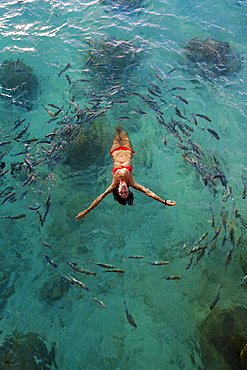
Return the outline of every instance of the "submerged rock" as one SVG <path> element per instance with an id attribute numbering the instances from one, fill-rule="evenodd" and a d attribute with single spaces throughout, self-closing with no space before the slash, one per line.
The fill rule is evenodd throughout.
<path id="1" fill-rule="evenodd" d="M 184 53 L 188 60 L 196 70 L 196 72 L 204 77 L 216 77 L 233 75 L 237 73 L 241 69 L 242 60 L 235 48 L 231 46 L 228 42 L 218 41 L 211 38 L 207 38 L 206 40 L 199 40 L 195 38 L 185 43 L 186 45 L 184 48 Z"/>
<path id="2" fill-rule="evenodd" d="M 84 168 L 93 164 L 98 164 L 102 165 L 104 161 L 105 155 L 109 149 L 108 141 L 109 133 L 105 129 L 103 124 L 103 126 L 98 123 L 94 123 L 89 129 L 82 129 L 76 137 L 73 142 L 69 144 L 68 149 L 68 154 L 66 159 L 64 163 L 72 167 L 77 168 Z"/>
<path id="3" fill-rule="evenodd" d="M 42 337 L 35 333 L 30 332 L 25 334 L 16 332 L 11 336 L 7 336 L 4 341 L 0 348 L 0 367 L 2 370 L 6 369 L 35 370 L 47 370 L 56 367 L 55 358 L 55 347 L 53 344 L 51 351 L 48 351 L 47 347 Z"/>
<path id="4" fill-rule="evenodd" d="M 1 95 L 2 97 L 14 100 L 16 104 L 23 105 L 29 103 L 29 101 L 33 99 L 37 91 L 38 85 L 38 80 L 37 76 L 33 72 L 33 68 L 27 65 L 18 58 L 17 61 L 9 60 L 5 60 L 2 64 L 0 70 L 0 83 L 2 87 L 2 91 Z"/>
<path id="5" fill-rule="evenodd" d="M 101 74 L 104 73 L 103 78 L 111 75 L 119 75 L 123 73 L 126 68 L 130 68 L 139 63 L 142 49 L 135 47 L 131 41 L 123 40 L 113 37 L 109 37 L 100 42 L 92 41 L 93 48 L 89 52 L 88 66 L 93 70 Z"/>
<path id="6" fill-rule="evenodd" d="M 60 299 L 63 295 L 63 293 L 69 289 L 70 285 L 70 284 L 60 277 L 56 277 L 56 278 L 49 279 L 49 281 L 45 282 L 41 290 L 39 295 L 39 299 L 42 301 L 47 300 L 45 301 L 51 302 Z"/>
<path id="7" fill-rule="evenodd" d="M 227 310 L 219 310 L 216 308 L 209 314 L 204 322 L 200 325 L 199 330 L 201 336 L 200 340 L 204 365 L 206 370 L 216 369 L 215 364 L 217 364 L 217 370 L 247 370 L 247 309 L 241 306 L 235 306 Z"/>

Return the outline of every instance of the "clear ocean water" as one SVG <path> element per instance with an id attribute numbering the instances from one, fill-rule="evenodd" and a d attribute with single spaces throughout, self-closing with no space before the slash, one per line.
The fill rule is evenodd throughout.
<path id="1" fill-rule="evenodd" d="M 230 0 L 182 1 L 129 1 L 90 1 L 2 0 L 0 6 L 0 59 L 1 63 L 0 136 L 0 232 L 1 238 L 0 353 L 1 369 L 36 369 L 57 368 L 62 370 L 127 369 L 176 370 L 211 369 L 202 340 L 210 347 L 213 341 L 203 336 L 201 328 L 209 317 L 239 306 L 246 308 L 246 289 L 244 277 L 247 273 L 246 234 L 247 217 L 245 191 L 247 172 L 247 120 L 246 59 L 247 7 L 245 1 Z M 176 207 L 168 207 L 134 190 L 134 207 L 118 205 L 110 194 L 82 220 L 74 220 L 77 213 L 88 207 L 92 201 L 110 185 L 112 178 L 110 149 L 115 127 L 119 122 L 128 133 L 134 147 L 133 170 L 136 181 L 163 197 L 177 201 Z M 219 49 L 207 50 L 211 60 L 207 65 L 200 55 L 196 61 L 189 61 L 185 47 L 191 39 L 204 40 L 208 38 L 222 42 L 228 54 L 224 71 L 212 72 L 212 66 L 222 61 Z M 33 340 L 32 349 L 23 349 L 18 334 L 34 333 L 45 343 L 47 351 L 37 350 L 38 343 Z M 106 273 L 95 261 L 124 269 L 125 273 Z M 122 48 L 118 54 L 104 46 L 108 40 L 117 40 Z M 68 263 L 96 272 L 95 276 L 74 271 Z M 64 279 L 61 275 L 84 282 L 89 291 Z M 146 261 L 170 261 L 166 266 L 149 265 Z M 137 328 L 129 324 L 126 314 L 126 307 L 136 323 Z M 215 364 L 223 361 L 220 349 L 215 355 Z M 56 268 L 46 261 L 44 253 L 54 261 Z M 123 259 L 134 255 L 143 255 L 143 259 Z M 221 336 L 221 326 L 216 321 L 215 331 Z M 93 298 L 103 301 L 107 308 L 101 307 Z M 14 219 L 1 216 L 17 216 L 22 214 L 26 217 Z M 215 369 L 229 369 L 224 365 L 215 365 Z M 164 279 L 180 275 L 181 279 Z M 201 47 L 191 52 L 200 54 Z M 200 252 L 190 250 L 197 245 Z M 48 361 L 50 350 L 54 360 Z M 12 338 L 12 349 L 7 337 Z M 247 338 L 247 332 L 238 333 Z M 216 305 L 210 310 L 212 301 Z"/>

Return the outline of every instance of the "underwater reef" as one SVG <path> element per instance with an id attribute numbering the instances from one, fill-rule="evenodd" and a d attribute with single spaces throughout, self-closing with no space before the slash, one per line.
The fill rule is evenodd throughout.
<path id="1" fill-rule="evenodd" d="M 124 72 L 126 68 L 130 68 L 136 65 L 140 62 L 142 49 L 135 46 L 131 41 L 123 40 L 113 37 L 107 37 L 102 41 L 91 40 L 88 59 L 86 63 L 91 70 L 99 74 L 103 74 L 103 77 L 109 77 L 113 75 L 118 76 Z"/>
<path id="2" fill-rule="evenodd" d="M 227 310 L 220 310 L 216 308 L 207 316 L 204 322 L 200 325 L 199 330 L 201 337 L 201 345 L 203 360 L 206 370 L 216 369 L 215 364 L 217 364 L 217 370 L 247 370 L 247 309 L 241 306 L 234 306 Z"/>
<path id="3" fill-rule="evenodd" d="M 239 72 L 241 68 L 242 60 L 238 52 L 228 42 L 218 41 L 212 38 L 208 38 L 205 40 L 199 40 L 196 38 L 186 42 L 183 49 L 184 53 L 189 63 L 189 69 L 194 68 L 198 74 L 204 77 L 209 77 L 214 78 L 224 76 L 228 76 L 233 75 Z"/>
<path id="4" fill-rule="evenodd" d="M 32 100 L 37 92 L 38 85 L 39 85 L 37 76 L 33 73 L 33 68 L 24 63 L 23 61 L 18 58 L 16 61 L 10 60 L 5 60 L 2 64 L 0 68 L 0 82 L 2 89 L 1 96 L 8 99 L 13 101 L 14 104 L 22 106 L 26 108 L 31 104 L 30 100 Z"/>
<path id="5" fill-rule="evenodd" d="M 35 370 L 47 370 L 56 368 L 55 357 L 55 343 L 49 352 L 43 339 L 38 334 L 31 332 L 25 334 L 17 332 L 14 332 L 12 336 L 5 337 L 5 341 L 3 343 L 0 347 L 0 367 L 2 370 L 6 369 Z"/>
<path id="6" fill-rule="evenodd" d="M 90 129 L 82 128 L 79 133 L 75 138 L 67 147 L 68 153 L 64 163 L 74 168 L 84 168 L 91 165 L 95 164 L 102 165 L 104 160 L 105 155 L 109 148 L 108 142 L 109 140 L 109 133 L 105 129 L 103 124 L 97 123 L 93 123 Z"/>

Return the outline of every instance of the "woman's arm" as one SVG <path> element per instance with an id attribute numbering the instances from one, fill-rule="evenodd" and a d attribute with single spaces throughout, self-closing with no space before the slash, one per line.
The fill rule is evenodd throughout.
<path id="1" fill-rule="evenodd" d="M 171 200 L 165 200 L 160 197 L 157 195 L 152 191 L 139 184 L 135 182 L 134 181 L 131 185 L 134 189 L 139 190 L 146 194 L 148 196 L 165 204 L 165 205 L 172 206 L 176 204 L 176 202 Z"/>
<path id="2" fill-rule="evenodd" d="M 76 219 L 83 218 L 85 215 L 99 204 L 105 196 L 109 194 L 114 189 L 114 185 L 112 183 L 106 190 L 106 191 L 97 197 L 86 210 L 82 211 L 75 217 Z"/>

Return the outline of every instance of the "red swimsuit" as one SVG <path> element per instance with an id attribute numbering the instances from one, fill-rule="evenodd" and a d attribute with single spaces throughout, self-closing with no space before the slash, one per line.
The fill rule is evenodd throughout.
<path id="1" fill-rule="evenodd" d="M 115 174 L 117 170 L 124 168 L 126 168 L 130 173 L 132 172 L 132 168 L 134 168 L 130 165 L 126 165 L 126 166 L 115 167 L 112 169 L 112 173 Z M 111 155 L 114 151 L 121 150 L 129 150 L 133 153 L 135 153 L 135 151 L 130 148 L 123 146 L 119 146 L 121 147 L 118 147 L 112 150 L 110 153 Z"/>

